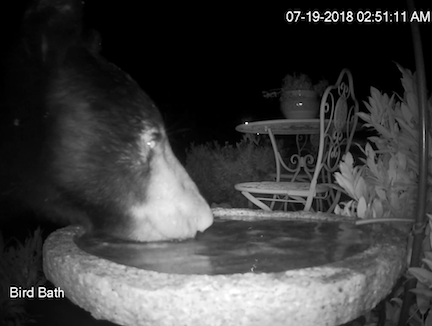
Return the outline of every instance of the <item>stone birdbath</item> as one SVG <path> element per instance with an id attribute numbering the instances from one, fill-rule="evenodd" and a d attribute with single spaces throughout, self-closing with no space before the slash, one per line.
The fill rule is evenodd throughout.
<path id="1" fill-rule="evenodd" d="M 218 209 L 213 210 L 215 218 L 215 231 L 207 236 L 207 231 L 195 240 L 179 243 L 144 246 L 139 252 L 142 258 L 134 260 L 133 266 L 129 266 L 98 257 L 81 250 L 77 244 L 84 230 L 79 227 L 67 227 L 54 232 L 44 244 L 44 269 L 46 277 L 57 286 L 62 288 L 69 299 L 92 314 L 95 318 L 108 320 L 121 325 L 171 326 L 188 325 L 204 326 L 323 325 L 338 325 L 354 319 L 375 307 L 390 291 L 405 268 L 406 252 L 405 236 L 390 228 L 374 225 L 356 226 L 353 219 L 326 213 L 294 212 L 270 212 L 242 209 Z M 270 226 L 270 235 L 263 231 L 261 226 Z M 125 263 L 130 265 L 130 260 L 125 259 Z"/>

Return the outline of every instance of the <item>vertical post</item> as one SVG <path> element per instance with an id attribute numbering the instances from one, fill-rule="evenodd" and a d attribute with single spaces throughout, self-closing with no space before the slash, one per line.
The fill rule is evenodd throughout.
<path id="1" fill-rule="evenodd" d="M 416 217 L 416 221 L 413 228 L 413 233 L 414 237 L 410 267 L 418 267 L 420 262 L 420 257 L 424 235 L 424 228 L 426 220 L 427 181 L 428 171 L 428 129 L 427 125 L 429 120 L 427 109 L 427 89 L 425 73 L 425 69 L 421 39 L 419 27 L 417 22 L 411 22 L 411 28 L 416 66 L 417 90 L 420 128 L 419 135 L 419 169 L 418 196 Z M 406 325 L 409 315 L 409 309 L 414 299 L 414 295 L 409 291 L 416 286 L 416 279 L 412 278 L 405 285 L 405 294 L 398 325 L 401 326 Z M 414 12 L 415 8 L 414 0 L 407 0 L 409 15 Z"/>

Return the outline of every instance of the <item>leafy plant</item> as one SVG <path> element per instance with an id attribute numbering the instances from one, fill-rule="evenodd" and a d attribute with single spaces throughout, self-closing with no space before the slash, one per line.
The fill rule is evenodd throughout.
<path id="1" fill-rule="evenodd" d="M 313 84 L 311 78 L 307 75 L 302 73 L 298 74 L 294 73 L 294 75 L 288 74 L 283 78 L 282 85 L 282 89 L 276 89 L 269 91 L 264 91 L 262 95 L 266 98 L 272 98 L 280 96 L 282 101 L 286 95 L 286 92 L 296 90 L 308 90 L 315 91 L 320 97 L 324 92 L 327 87 L 328 87 L 329 83 L 328 81 L 324 79 L 320 80 L 317 84 Z"/>
<path id="2" fill-rule="evenodd" d="M 373 187 L 365 182 L 364 174 L 365 166 L 354 166 L 354 160 L 351 153 L 347 153 L 340 163 L 339 167 L 341 172 L 336 172 L 335 175 L 336 182 L 341 186 L 347 195 L 353 199 L 340 205 L 338 204 L 335 209 L 335 213 L 346 216 L 356 216 L 363 218 L 382 217 L 383 211 L 381 202 L 375 198 L 371 201 L 375 194 L 374 187 Z"/>
<path id="3" fill-rule="evenodd" d="M 15 245 L 10 243 L 5 244 L 2 236 L 0 232 L 0 325 L 20 325 L 31 320 L 25 311 L 25 300 L 21 299 L 17 299 L 11 300 L 9 296 L 9 289 L 11 285 L 18 286 L 26 289 L 39 286 L 46 282 L 42 268 L 42 238 L 41 231 L 38 227 L 34 232 L 33 236 L 28 237 L 23 245 L 20 241 L 15 240 Z"/>
<path id="4" fill-rule="evenodd" d="M 233 188 L 236 183 L 251 181 L 261 181 L 268 174 L 274 171 L 275 167 L 273 150 L 269 144 L 261 144 L 262 140 L 254 135 L 244 135 L 243 139 L 234 145 L 226 144 L 222 146 L 215 142 L 202 145 L 192 145 L 187 152 L 186 165 L 186 169 L 191 177 L 195 182 L 206 200 L 210 203 L 220 204 L 223 203 L 228 204 L 233 207 L 247 207 L 247 200 L 242 194 Z"/>
<path id="5" fill-rule="evenodd" d="M 403 98 L 395 94 L 390 97 L 372 88 L 368 103 L 365 103 L 368 113 L 358 113 L 366 123 L 365 125 L 374 129 L 378 135 L 370 138 L 363 151 L 366 159 L 361 159 L 363 165 L 355 166 L 351 154 L 347 154 L 340 164 L 340 172 L 335 173 L 336 181 L 352 200 L 336 206 L 335 213 L 353 216 L 371 220 L 391 216 L 401 220 L 405 218 L 413 219 L 419 179 L 419 170 L 418 166 L 419 156 L 418 133 L 420 126 L 418 111 L 417 88 L 415 75 L 397 65 L 402 74 L 401 82 L 404 89 Z M 424 258 L 422 267 L 409 268 L 406 277 L 417 277 L 417 289 L 412 290 L 416 295 L 416 303 L 410 307 L 410 314 L 409 325 L 413 326 L 422 325 L 432 325 L 431 303 L 432 295 L 432 236 L 431 232 L 432 222 L 432 215 L 428 214 L 429 220 L 423 245 Z M 398 287 L 391 301 L 385 301 L 387 320 L 386 325 L 396 325 L 402 306 L 402 299 L 403 287 Z M 428 191 L 427 213 L 432 211 L 431 200 L 432 143 L 431 134 L 427 134 L 429 138 Z M 428 102 L 429 116 L 432 110 L 432 98 Z M 409 252 L 412 247 L 408 242 Z"/>
<path id="6" fill-rule="evenodd" d="M 368 142 L 363 150 L 361 147 L 366 159 L 360 159 L 364 165 L 354 166 L 354 161 L 351 152 L 347 154 L 340 164 L 340 172 L 335 173 L 336 182 L 342 187 L 347 195 L 353 199 L 348 202 L 336 206 L 335 213 L 347 216 L 355 216 L 366 219 L 375 218 L 386 218 L 390 217 L 400 218 L 404 218 L 412 216 L 415 205 L 415 193 L 417 188 L 415 175 L 407 171 L 406 160 L 405 154 L 400 152 L 394 153 L 378 154 Z"/>
<path id="7" fill-rule="evenodd" d="M 336 182 L 343 188 L 345 192 L 352 200 L 337 206 L 335 212 L 344 215 L 353 215 L 363 218 L 379 218 L 391 216 L 397 218 L 412 218 L 415 206 L 419 173 L 418 168 L 419 149 L 418 142 L 418 131 L 420 127 L 417 102 L 415 77 L 410 71 L 398 66 L 402 74 L 402 84 L 404 88 L 404 94 L 403 98 L 395 94 L 390 97 L 386 94 L 382 94 L 376 89 L 372 87 L 369 102 L 364 104 L 370 113 L 357 113 L 366 122 L 365 126 L 374 128 L 379 135 L 368 139 L 375 146 L 375 150 L 369 142 L 362 151 L 367 159 L 361 159 L 363 166 L 355 168 L 351 154 L 347 155 L 340 164 L 340 172 L 335 173 Z M 432 164 L 429 164 L 429 171 L 428 184 L 432 183 L 430 173 Z M 430 102 L 428 111 L 432 110 Z"/>
<path id="8" fill-rule="evenodd" d="M 286 91 L 297 90 L 312 90 L 318 93 L 318 94 L 322 94 L 325 90 L 328 85 L 329 84 L 327 80 L 320 80 L 317 84 L 313 84 L 311 78 L 305 74 L 302 73 L 298 75 L 295 73 L 292 75 L 288 74 L 283 78 L 283 82 L 281 90 L 283 96 Z"/>
<path id="9" fill-rule="evenodd" d="M 423 263 L 421 267 L 412 267 L 408 269 L 408 275 L 415 277 L 418 280 L 416 288 L 411 290 L 412 292 L 416 294 L 416 304 L 411 307 L 411 318 L 410 325 L 432 325 L 432 314 L 429 313 L 432 307 L 432 248 L 432 235 L 431 231 L 432 225 L 432 215 L 427 213 L 429 220 L 428 226 L 426 232 L 426 236 L 423 243 L 423 251 L 424 257 L 422 260 Z"/>

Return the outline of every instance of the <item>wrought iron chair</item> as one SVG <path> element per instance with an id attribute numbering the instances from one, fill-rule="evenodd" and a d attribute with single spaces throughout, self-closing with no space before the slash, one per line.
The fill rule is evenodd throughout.
<path id="1" fill-rule="evenodd" d="M 326 202 L 326 211 L 332 211 L 339 200 L 340 192 L 332 186 L 333 182 L 333 173 L 337 170 L 339 162 L 343 155 L 349 151 L 357 125 L 358 102 L 355 97 L 351 72 L 347 68 L 341 72 L 335 85 L 328 87 L 323 94 L 320 106 L 319 132 L 319 142 L 317 155 L 308 155 L 297 158 L 302 169 L 296 169 L 294 174 L 284 162 L 278 149 L 274 135 L 270 128 L 267 130 L 274 150 L 276 165 L 276 181 L 248 182 L 236 184 L 235 189 L 239 190 L 248 200 L 263 210 L 273 210 L 276 202 L 282 202 L 286 211 L 288 203 L 300 203 L 305 211 L 310 211 L 315 198 L 316 209 L 323 211 Z M 291 181 L 281 181 L 282 175 L 282 168 L 288 170 Z M 312 174 L 308 169 L 312 161 L 316 161 Z M 309 180 L 303 178 L 309 174 Z"/>

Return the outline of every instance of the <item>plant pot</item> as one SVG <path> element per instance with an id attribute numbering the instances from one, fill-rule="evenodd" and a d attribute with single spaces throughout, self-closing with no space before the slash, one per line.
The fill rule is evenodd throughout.
<path id="1" fill-rule="evenodd" d="M 291 91 L 286 91 L 283 95 L 281 99 L 281 110 L 284 116 L 288 119 L 312 119 L 317 118 L 319 111 L 320 104 L 318 95 L 315 91 L 309 90 L 295 90 Z"/>

